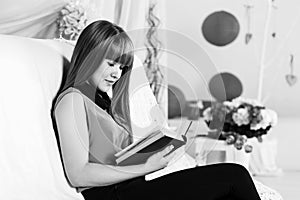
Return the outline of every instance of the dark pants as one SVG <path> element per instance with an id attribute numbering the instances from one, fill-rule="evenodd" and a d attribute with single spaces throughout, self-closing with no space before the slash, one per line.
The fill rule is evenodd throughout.
<path id="1" fill-rule="evenodd" d="M 113 185 L 102 187 L 95 187 L 81 192 L 86 200 L 151 200 L 181 200 L 185 199 L 192 200 L 196 199 L 199 200 L 260 200 L 259 194 L 257 192 L 255 186 L 249 173 L 243 166 L 235 164 L 214 164 L 181 171 L 166 175 L 150 181 L 145 181 L 144 177 L 136 178 Z"/>

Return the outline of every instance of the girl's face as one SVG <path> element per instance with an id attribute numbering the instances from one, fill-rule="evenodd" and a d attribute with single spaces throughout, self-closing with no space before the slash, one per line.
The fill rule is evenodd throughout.
<path id="1" fill-rule="evenodd" d="M 108 92 L 112 87 L 115 82 L 118 81 L 121 76 L 123 67 L 125 67 L 123 65 L 119 63 L 115 63 L 113 60 L 105 59 L 101 65 L 99 67 L 94 73 L 91 78 L 91 80 L 92 84 L 98 87 L 98 89 L 99 89 L 104 92 Z"/>

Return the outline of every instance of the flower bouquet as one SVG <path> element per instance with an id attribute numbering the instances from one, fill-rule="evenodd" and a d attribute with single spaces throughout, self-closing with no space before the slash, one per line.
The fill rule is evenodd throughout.
<path id="1" fill-rule="evenodd" d="M 248 138 L 256 137 L 260 143 L 262 140 L 262 136 L 268 133 L 271 128 L 276 125 L 277 121 L 277 114 L 272 110 L 265 108 L 262 104 L 257 101 L 251 99 L 247 99 L 239 97 L 231 101 L 219 102 L 213 103 L 211 106 L 204 110 L 203 115 L 205 121 L 208 126 L 212 131 L 212 132 L 216 133 L 220 140 L 225 140 L 229 145 L 232 144 L 239 150 L 243 148 L 247 152 L 252 152 L 252 147 L 247 141 Z"/>
<path id="2" fill-rule="evenodd" d="M 60 12 L 60 15 L 57 21 L 59 33 L 60 33 L 60 38 L 63 38 L 69 40 L 77 40 L 78 37 L 81 31 L 83 30 L 86 25 L 87 21 L 87 16 L 84 8 L 80 5 L 78 1 L 71 1 L 65 6 L 64 6 Z"/>

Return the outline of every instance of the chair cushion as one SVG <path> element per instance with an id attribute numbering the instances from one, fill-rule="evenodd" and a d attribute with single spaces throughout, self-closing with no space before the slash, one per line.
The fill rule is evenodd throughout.
<path id="1" fill-rule="evenodd" d="M 0 99 L 0 131 L 1 135 L 0 146 L 0 186 L 1 190 L 0 199 L 73 199 L 83 199 L 83 197 L 72 188 L 68 184 L 64 176 L 58 149 L 51 122 L 50 111 L 52 100 L 58 89 L 61 81 L 63 56 L 58 50 L 62 44 L 57 41 L 50 42 L 13 36 L 0 35 Z"/>

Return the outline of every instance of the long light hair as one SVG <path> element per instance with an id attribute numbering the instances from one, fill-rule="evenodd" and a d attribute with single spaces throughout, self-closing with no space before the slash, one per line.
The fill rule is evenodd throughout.
<path id="1" fill-rule="evenodd" d="M 104 20 L 100 20 L 92 23 L 85 28 L 80 35 L 77 42 L 71 59 L 71 63 L 64 81 L 59 94 L 70 87 L 76 87 L 86 83 L 102 63 L 103 63 L 104 59 L 110 59 L 127 67 L 123 68 L 121 77 L 113 86 L 113 95 L 111 101 L 111 108 L 110 112 L 116 122 L 126 130 L 130 135 L 132 137 L 129 103 L 129 81 L 134 58 L 133 51 L 133 44 L 129 37 L 124 31 L 123 29 L 116 25 Z"/>

